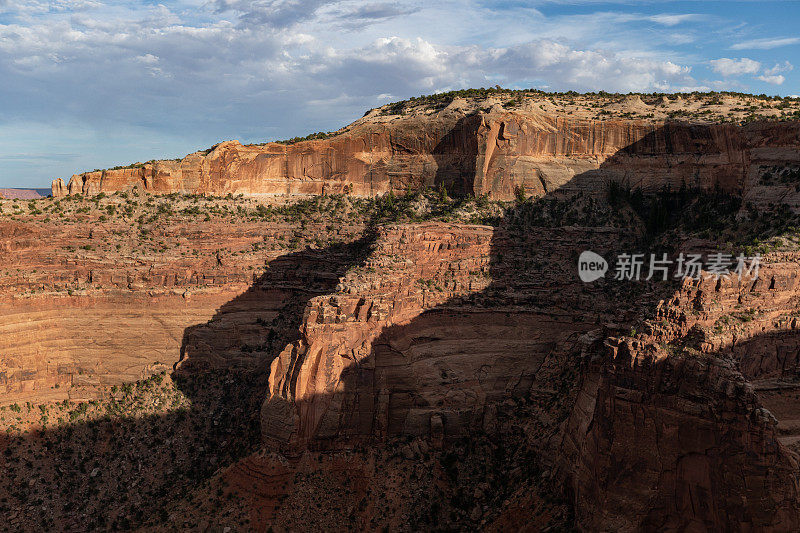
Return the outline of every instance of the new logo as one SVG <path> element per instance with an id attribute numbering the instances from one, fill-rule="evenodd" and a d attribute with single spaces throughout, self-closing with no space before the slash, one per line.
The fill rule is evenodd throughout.
<path id="1" fill-rule="evenodd" d="M 591 251 L 588 250 L 581 253 L 578 260 L 578 270 L 579 276 L 582 281 L 587 283 L 592 282 L 604 276 L 608 269 L 608 264 L 603 257 Z"/>

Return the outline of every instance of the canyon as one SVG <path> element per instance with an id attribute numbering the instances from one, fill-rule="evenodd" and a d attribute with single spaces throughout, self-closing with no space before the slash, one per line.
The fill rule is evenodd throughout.
<path id="1" fill-rule="evenodd" d="M 800 522 L 800 380 L 800 278 L 800 122 L 780 119 L 778 101 L 688 94 L 678 98 L 492 94 L 481 98 L 383 106 L 328 138 L 248 146 L 229 141 L 185 158 L 80 174 L 53 184 L 53 198 L 25 202 L 0 201 L 0 424 L 0 463 L 9 473 L 0 484 L 0 512 L 8 530 L 47 528 L 172 530 L 427 529 L 638 531 L 794 531 Z M 758 274 L 639 280 L 615 279 L 614 268 L 592 284 L 578 279 L 577 260 L 584 249 L 610 259 L 621 253 L 760 255 Z M 739 124 L 714 115 L 757 105 L 764 117 Z M 677 109 L 690 110 L 698 116 L 668 119 Z"/>

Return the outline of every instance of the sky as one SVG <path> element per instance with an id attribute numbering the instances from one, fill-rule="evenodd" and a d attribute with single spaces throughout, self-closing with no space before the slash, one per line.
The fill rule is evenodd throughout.
<path id="1" fill-rule="evenodd" d="M 370 108 L 412 96 L 462 88 L 499 86 L 560 91 L 663 92 L 726 90 L 788 96 L 800 93 L 800 0 L 705 1 L 489 0 L 440 1 L 264 0 L 0 0 L 0 187 L 46 187 L 54 177 L 69 178 L 73 173 L 151 159 L 180 157 L 223 140 L 261 142 L 338 129 L 363 115 Z"/>

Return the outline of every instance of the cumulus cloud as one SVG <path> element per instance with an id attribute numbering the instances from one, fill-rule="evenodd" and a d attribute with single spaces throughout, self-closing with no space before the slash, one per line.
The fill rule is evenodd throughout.
<path id="1" fill-rule="evenodd" d="M 304 0 L 275 2 L 242 2 L 238 0 L 218 0 L 216 9 L 243 9 L 243 17 L 269 13 L 269 26 L 255 28 L 240 21 L 223 19 L 195 26 L 175 20 L 176 15 L 162 6 L 143 12 L 137 20 L 113 19 L 97 20 L 87 16 L 33 24 L 0 26 L 0 94 L 9 109 L 5 118 L 60 115 L 80 116 L 83 121 L 123 121 L 175 130 L 213 121 L 241 122 L 241 128 L 254 132 L 262 124 L 279 122 L 287 106 L 301 108 L 305 102 L 344 97 L 349 104 L 329 113 L 333 120 L 358 114 L 357 102 L 374 101 L 379 94 L 408 95 L 473 85 L 482 86 L 498 83 L 545 84 L 554 88 L 584 90 L 661 90 L 696 85 L 687 66 L 668 61 L 622 56 L 612 51 L 573 47 L 547 38 L 504 47 L 438 44 L 421 38 L 384 37 L 354 47 L 332 46 L 311 35 L 284 27 L 307 16 L 307 10 L 320 9 L 325 2 Z M 388 4 L 363 4 L 355 7 L 363 18 L 381 19 L 398 13 Z M 41 100 L 31 105 L 32 90 Z"/>
<path id="2" fill-rule="evenodd" d="M 740 58 L 736 59 L 724 58 L 720 58 L 709 62 L 713 71 L 727 77 L 746 75 L 754 75 L 753 79 L 766 83 L 777 85 L 782 85 L 786 79 L 781 73 L 793 70 L 793 66 L 788 60 L 781 63 L 776 63 L 773 67 L 767 68 L 763 68 L 761 63 L 748 58 Z"/>
<path id="3" fill-rule="evenodd" d="M 776 85 L 782 85 L 786 78 L 782 75 L 760 75 L 755 78 L 764 82 Z"/>
<path id="4" fill-rule="evenodd" d="M 725 76 L 732 76 L 746 74 L 755 74 L 761 69 L 761 63 L 748 58 L 731 59 L 729 58 L 720 58 L 709 62 L 713 71 Z"/>
<path id="5" fill-rule="evenodd" d="M 650 90 L 666 90 L 673 87 L 694 83 L 690 75 L 691 67 L 679 65 L 669 61 L 660 61 L 651 59 L 623 57 L 608 51 L 574 49 L 561 43 L 545 40 L 540 40 L 507 48 L 473 51 L 471 55 L 475 64 L 470 66 L 482 69 L 487 75 L 492 72 L 501 72 L 510 79 L 546 81 L 555 88 L 575 87 L 581 90 L 591 90 L 602 88 L 619 91 Z"/>
<path id="6" fill-rule="evenodd" d="M 779 73 L 792 71 L 794 67 L 789 61 L 785 61 L 782 63 L 777 63 L 772 67 L 764 70 L 762 75 L 756 76 L 756 79 L 774 85 L 782 85 L 786 80 L 785 76 Z"/>

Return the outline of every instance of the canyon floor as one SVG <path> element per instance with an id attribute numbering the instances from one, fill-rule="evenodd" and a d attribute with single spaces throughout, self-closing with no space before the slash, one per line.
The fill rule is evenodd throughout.
<path id="1" fill-rule="evenodd" d="M 344 133 L 291 143 L 292 149 L 219 147 L 177 162 L 86 173 L 54 187 L 55 198 L 0 202 L 0 531 L 282 531 L 376 530 L 599 531 L 796 531 L 800 525 L 800 126 L 792 119 L 796 103 L 745 96 L 688 95 L 675 99 L 560 94 L 559 106 L 572 99 L 581 116 L 531 106 L 551 97 L 502 95 L 504 110 L 468 94 L 375 109 Z M 578 279 L 578 257 L 588 249 L 610 260 L 625 252 L 671 258 L 700 253 L 707 267 L 693 278 L 671 270 L 665 278 L 618 276 L 613 260 L 605 276 L 589 284 Z M 178 171 L 183 184 L 219 179 L 219 188 L 271 185 L 255 195 L 183 189 L 159 195 Z M 757 273 L 717 275 L 707 265 L 713 254 L 761 259 Z M 662 115 L 634 117 L 626 108 L 664 106 Z M 669 116 L 670 106 L 697 107 L 690 115 Z M 733 106 L 719 117 L 702 110 L 722 104 Z M 626 116 L 603 117 L 609 105 Z M 310 182 L 325 186 L 299 194 Z"/>

